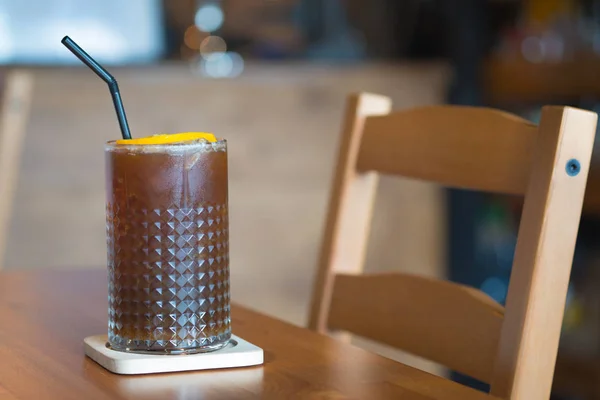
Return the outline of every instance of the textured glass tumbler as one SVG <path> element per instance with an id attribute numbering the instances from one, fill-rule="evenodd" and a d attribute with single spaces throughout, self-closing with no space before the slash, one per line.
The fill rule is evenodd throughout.
<path id="1" fill-rule="evenodd" d="M 204 141 L 157 145 L 123 145 L 110 142 L 105 146 L 107 203 L 108 297 L 109 305 L 108 340 L 111 348 L 122 351 L 176 354 L 216 350 L 226 345 L 231 337 L 229 269 L 227 148 L 225 141 L 210 143 Z"/>

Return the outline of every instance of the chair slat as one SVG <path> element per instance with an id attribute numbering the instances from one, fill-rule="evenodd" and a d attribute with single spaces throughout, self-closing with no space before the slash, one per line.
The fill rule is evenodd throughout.
<path id="1" fill-rule="evenodd" d="M 345 331 L 402 349 L 484 381 L 490 381 L 503 317 L 503 307 L 478 290 L 449 282 L 398 273 L 380 273 L 359 275 L 336 274 L 328 323 L 329 329 Z"/>
<path id="2" fill-rule="evenodd" d="M 396 112 L 383 116 L 374 116 L 366 118 L 365 129 L 356 167 L 360 171 L 373 171 L 436 182 L 446 186 L 510 194 L 524 194 L 530 173 L 531 157 L 537 130 L 537 126 L 517 116 L 493 109 L 457 106 L 431 106 Z"/>

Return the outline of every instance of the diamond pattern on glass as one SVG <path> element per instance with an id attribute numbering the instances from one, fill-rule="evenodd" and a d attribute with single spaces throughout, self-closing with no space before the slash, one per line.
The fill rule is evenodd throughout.
<path id="1" fill-rule="evenodd" d="M 200 207 L 190 208 L 146 209 L 118 210 L 117 205 L 107 204 L 107 230 L 109 285 L 109 341 L 114 347 L 121 348 L 166 351 L 185 348 L 206 347 L 227 341 L 231 334 L 230 310 L 228 220 L 226 205 L 205 204 Z"/>

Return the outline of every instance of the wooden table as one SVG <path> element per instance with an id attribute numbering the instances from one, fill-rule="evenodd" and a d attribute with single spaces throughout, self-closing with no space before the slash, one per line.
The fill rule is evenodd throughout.
<path id="1" fill-rule="evenodd" d="M 82 341 L 84 337 L 106 331 L 107 319 L 106 273 L 99 271 L 56 271 L 0 273 L 0 400 L 43 399 L 185 399 L 388 399 L 420 400 L 431 399 L 491 399 L 487 395 L 316 333 L 266 316 L 237 305 L 232 307 L 234 333 L 265 349 L 265 366 L 226 370 L 138 376 L 119 376 L 109 372 L 84 356 Z"/>

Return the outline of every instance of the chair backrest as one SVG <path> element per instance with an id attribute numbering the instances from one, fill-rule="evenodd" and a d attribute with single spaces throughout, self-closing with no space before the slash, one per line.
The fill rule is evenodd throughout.
<path id="1" fill-rule="evenodd" d="M 539 127 L 513 115 L 491 109 L 448 106 L 435 106 L 391 113 L 391 99 L 373 94 L 352 95 L 348 101 L 310 313 L 309 326 L 318 331 L 341 330 L 376 340 L 426 358 L 491 384 L 491 394 L 508 399 L 548 399 L 550 392 L 570 272 L 597 122 L 596 113 L 568 107 L 544 106 Z M 362 274 L 378 173 L 391 174 L 437 182 L 446 186 L 493 192 L 525 195 L 525 200 L 505 309 L 478 290 L 454 283 L 396 273 Z"/>
<path id="2" fill-rule="evenodd" d="M 21 157 L 23 143 L 25 136 L 25 130 L 32 98 L 33 80 L 32 74 L 26 71 L 14 70 L 0 74 L 1 78 L 2 100 L 0 107 L 0 270 L 2 269 L 5 254 L 12 207 Z"/>

